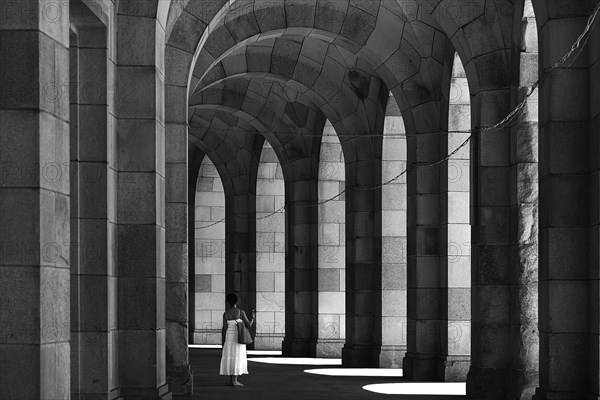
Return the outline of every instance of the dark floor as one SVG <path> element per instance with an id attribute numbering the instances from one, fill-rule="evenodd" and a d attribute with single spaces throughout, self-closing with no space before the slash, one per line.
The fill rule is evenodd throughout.
<path id="1" fill-rule="evenodd" d="M 224 399 L 263 400 L 330 400 L 407 399 L 430 400 L 463 399 L 463 396 L 388 395 L 373 393 L 361 388 L 368 384 L 402 382 L 402 378 L 356 377 L 341 377 L 323 376 L 304 373 L 304 369 L 329 368 L 326 366 L 279 365 L 248 362 L 249 375 L 245 375 L 239 380 L 247 386 L 234 388 L 226 385 L 228 378 L 223 376 L 219 376 L 219 366 L 221 353 L 221 349 L 190 349 L 190 359 L 194 374 L 194 396 L 187 399 L 219 400 Z M 254 358 L 260 356 L 248 356 Z"/>

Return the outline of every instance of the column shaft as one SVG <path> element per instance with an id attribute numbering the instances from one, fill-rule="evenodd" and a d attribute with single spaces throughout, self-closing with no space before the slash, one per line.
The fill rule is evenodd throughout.
<path id="1" fill-rule="evenodd" d="M 467 378 L 467 393 L 469 397 L 490 399 L 527 398 L 525 392 L 529 384 L 525 379 L 528 372 L 514 360 L 521 360 L 536 352 L 536 344 L 532 339 L 530 320 L 522 318 L 536 308 L 529 297 L 521 295 L 532 282 L 530 278 L 536 267 L 524 273 L 519 271 L 520 265 L 516 263 L 519 257 L 527 256 L 526 252 L 520 253 L 522 245 L 513 229 L 523 223 L 528 224 L 527 229 L 535 229 L 532 219 L 524 220 L 514 208 L 515 178 L 511 173 L 513 161 L 510 156 L 518 150 L 517 141 L 512 138 L 510 128 L 504 127 L 496 130 L 486 130 L 477 134 L 471 143 L 472 181 L 472 241 L 473 245 L 472 294 L 472 362 Z M 516 103 L 517 89 L 509 86 L 504 89 L 484 91 L 472 96 L 473 108 L 483 126 L 493 125 L 505 117 Z"/>
<path id="2" fill-rule="evenodd" d="M 512 151 L 511 156 L 511 215 L 516 217 L 517 223 L 511 230 L 511 273 L 511 307 L 510 311 L 511 343 L 522 343 L 522 347 L 512 352 L 511 370 L 507 387 L 507 395 L 515 399 L 530 400 L 538 386 L 539 368 L 538 290 L 538 236 L 539 226 L 538 195 L 539 191 L 538 172 L 538 111 L 539 103 L 537 93 L 530 97 L 511 130 Z M 522 23 L 523 29 L 520 78 L 517 101 L 522 102 L 537 78 L 538 59 L 537 42 L 529 39 L 538 33 L 533 13 L 527 18 L 527 6 Z"/>
<path id="3" fill-rule="evenodd" d="M 596 27 L 590 43 L 577 58 L 573 57 L 558 69 L 544 75 L 540 89 L 539 177 L 540 181 L 539 290 L 540 370 L 536 399 L 597 399 L 599 395 L 599 327 L 598 323 L 599 305 L 599 250 L 598 243 L 600 220 L 598 210 L 599 165 L 598 156 L 598 105 L 590 95 L 599 83 L 597 78 L 598 56 L 597 52 L 598 32 Z M 591 9 L 591 4 L 573 3 L 568 17 L 551 14 L 539 26 L 540 44 L 540 72 L 548 68 L 562 56 L 583 30 Z M 552 48 L 544 48 L 545 43 L 555 44 Z M 595 73 L 588 68 L 595 68 Z"/>
<path id="4" fill-rule="evenodd" d="M 437 380 L 439 359 L 442 349 L 442 313 L 443 303 L 441 286 L 442 266 L 442 252 L 447 243 L 440 241 L 446 237 L 442 234 L 441 217 L 446 213 L 447 203 L 442 201 L 440 180 L 442 175 L 439 164 L 432 166 L 419 164 L 437 162 L 443 157 L 440 153 L 445 134 L 418 134 L 407 137 L 408 159 L 408 268 L 407 274 L 408 288 L 407 310 L 408 324 L 408 335 L 407 352 L 403 363 L 404 375 L 413 380 Z"/>
<path id="5" fill-rule="evenodd" d="M 318 219 L 317 199 L 318 195 L 318 179 L 309 179 L 289 182 L 285 183 L 286 221 L 286 234 L 287 238 L 286 253 L 285 285 L 286 291 L 285 303 L 286 307 L 286 323 L 285 338 L 283 344 L 283 354 L 289 356 L 315 356 L 318 336 Z"/>
<path id="6" fill-rule="evenodd" d="M 118 253 L 118 281 L 117 298 L 119 337 L 118 353 L 121 394 L 125 399 L 170 399 L 171 395 L 166 382 L 165 271 L 165 247 L 166 239 L 165 216 L 165 147 L 163 71 L 160 67 L 165 53 L 147 45 L 148 38 L 136 33 L 149 24 L 153 24 L 157 42 L 164 33 L 163 28 L 154 19 L 136 15 L 118 14 L 118 28 L 123 32 L 117 39 L 117 91 L 122 94 L 116 102 L 118 175 L 117 183 Z M 132 12 L 140 11 L 134 8 Z"/>
<path id="7" fill-rule="evenodd" d="M 113 242 L 117 231 L 115 206 L 116 176 L 116 161 L 108 151 L 109 144 L 114 142 L 114 125 L 106 122 L 115 116 L 108 113 L 108 104 L 113 109 L 112 98 L 107 95 L 107 68 L 114 68 L 114 64 L 107 60 L 107 34 L 105 26 L 98 21 L 91 27 L 91 12 L 85 15 L 87 25 L 78 26 L 76 34 L 72 32 L 71 51 L 71 116 L 77 119 L 71 125 L 71 180 L 72 184 L 71 207 L 71 253 L 75 262 L 71 263 L 72 367 L 72 397 L 77 398 L 115 398 L 119 393 L 116 373 L 118 360 L 115 353 L 108 350 L 117 346 L 117 315 L 114 305 L 117 282 L 115 257 L 116 249 Z M 73 25 L 78 25 L 81 15 L 72 15 Z M 89 90 L 92 84 L 95 91 Z"/>
<path id="8" fill-rule="evenodd" d="M 344 366 L 353 367 L 379 367 L 382 339 L 382 278 L 381 223 L 381 137 L 374 134 L 354 139 L 344 145 L 352 148 L 357 159 L 352 160 L 346 159 L 346 263 L 346 343 L 342 352 L 342 361 Z M 351 154 L 348 150 L 344 154 Z"/>
<path id="9" fill-rule="evenodd" d="M 22 6 L 11 7 L 4 3 L 0 39 L 0 162 L 2 169 L 0 180 L 0 323 L 2 330 L 0 337 L 0 399 L 70 399 L 70 278 L 69 261 L 70 223 L 69 140 L 69 20 L 62 15 L 57 22 L 40 17 L 42 4 L 38 2 L 30 2 Z"/>
<path id="10" fill-rule="evenodd" d="M 165 133 L 165 157 L 166 189 L 165 197 L 166 239 L 166 338 L 167 382 L 174 395 L 190 395 L 193 390 L 193 376 L 189 363 L 188 340 L 188 331 L 193 330 L 193 325 L 189 324 L 189 311 L 188 235 L 188 229 L 194 230 L 194 224 L 188 225 L 188 134 L 186 117 L 187 97 L 187 87 L 170 84 L 165 84 L 165 118 L 166 122 Z M 194 257 L 189 261 L 193 263 Z"/>

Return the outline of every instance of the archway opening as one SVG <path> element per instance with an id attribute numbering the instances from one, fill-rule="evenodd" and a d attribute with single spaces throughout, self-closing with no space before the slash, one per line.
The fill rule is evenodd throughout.
<path id="1" fill-rule="evenodd" d="M 265 140 L 260 157 L 256 186 L 256 327 L 255 350 L 281 350 L 283 339 L 285 335 L 285 210 L 283 209 L 285 200 L 285 186 L 282 169 L 275 152 L 269 142 Z"/>
<path id="2" fill-rule="evenodd" d="M 318 338 L 316 350 L 316 357 L 340 358 L 345 339 L 345 294 L 346 282 L 345 267 L 346 253 L 345 234 L 346 230 L 345 197 L 343 193 L 345 188 L 345 163 L 341 145 L 335 129 L 330 122 L 326 121 L 323 132 L 319 157 L 318 192 L 319 207 L 318 212 L 318 243 L 319 247 L 318 270 Z"/>
<path id="3" fill-rule="evenodd" d="M 194 262 L 194 279 L 189 285 L 193 285 L 194 307 L 193 343 L 203 345 L 220 345 L 223 314 L 225 306 L 225 199 L 222 181 L 215 166 L 208 156 L 204 156 L 196 182 L 194 234 L 195 257 Z"/>

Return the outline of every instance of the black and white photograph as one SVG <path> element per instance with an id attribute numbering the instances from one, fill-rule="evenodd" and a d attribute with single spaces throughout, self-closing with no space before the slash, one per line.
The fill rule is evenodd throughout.
<path id="1" fill-rule="evenodd" d="M 600 400 L 600 0 L 0 0 L 0 400 Z"/>

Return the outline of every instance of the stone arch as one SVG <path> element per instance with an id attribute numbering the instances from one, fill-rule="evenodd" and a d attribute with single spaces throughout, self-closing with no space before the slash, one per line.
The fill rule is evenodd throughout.
<path id="1" fill-rule="evenodd" d="M 399 95 L 398 97 L 400 97 Z M 458 46 L 457 45 L 457 47 L 458 47 Z"/>
<path id="2" fill-rule="evenodd" d="M 253 213 L 248 215 L 247 210 L 237 210 L 235 206 L 235 198 L 249 189 L 249 181 L 254 176 L 252 166 L 258 163 L 252 161 L 256 158 L 253 152 L 254 148 L 262 146 L 262 135 L 252 137 L 253 141 L 240 148 L 235 136 L 240 132 L 231 131 L 224 138 L 212 130 L 205 133 L 203 141 L 192 135 L 190 141 L 190 154 L 188 196 L 190 226 L 196 226 L 196 185 L 200 177 L 202 161 L 209 158 L 216 171 L 222 185 L 224 194 L 222 207 L 226 210 L 231 208 L 223 214 L 228 216 L 224 223 L 234 218 L 244 221 L 252 218 Z M 221 278 L 225 278 L 225 284 L 223 288 L 230 292 L 235 291 L 241 295 L 244 306 L 253 300 L 247 296 L 247 288 L 244 293 L 239 293 L 252 277 L 247 268 L 243 272 L 232 263 L 225 262 L 232 252 L 227 253 L 228 247 L 238 246 L 239 238 L 234 235 L 227 235 L 224 231 L 222 236 L 223 242 L 218 242 L 225 259 Z M 198 327 L 196 309 L 202 309 L 202 305 L 196 302 L 195 284 L 190 284 L 189 288 L 190 296 L 189 306 L 190 326 Z M 194 245 L 189 247 L 189 259 L 194 260 L 189 272 L 189 282 L 196 282 L 196 255 L 201 256 L 202 249 Z M 196 229 L 191 229 L 189 233 L 189 243 L 197 243 Z M 200 338 L 194 335 L 195 331 L 190 329 L 190 343 L 198 342 Z M 210 328 L 196 333 L 214 335 Z M 206 145 L 205 141 L 209 143 L 222 143 L 212 148 Z M 206 250 L 214 251 L 211 240 Z M 211 257 L 215 261 L 220 262 L 220 257 Z M 204 310 L 213 312 L 215 307 L 211 307 Z M 209 178 L 214 179 L 214 171 Z M 213 222 L 200 225 L 211 225 Z M 243 248 L 247 252 L 252 249 Z M 217 303 L 215 298 L 213 305 Z"/>
<path id="3" fill-rule="evenodd" d="M 280 160 L 283 167 L 283 174 L 286 179 L 293 179 L 306 170 L 298 163 L 302 163 L 298 158 L 298 151 L 303 152 L 309 151 L 310 143 L 304 143 L 307 147 L 300 149 L 288 145 L 295 140 L 304 139 L 309 142 L 311 137 L 316 135 L 314 128 L 307 128 L 313 124 L 318 128 L 321 118 L 314 110 L 308 112 L 313 114 L 313 118 L 308 118 L 302 123 L 307 126 L 296 125 L 302 121 L 293 121 L 285 112 L 282 117 L 285 121 L 269 121 L 261 116 L 257 118 L 236 108 L 222 105 L 200 105 L 195 108 L 190 127 L 195 140 L 205 140 L 208 134 L 215 146 L 221 143 L 227 135 L 227 119 L 239 121 L 242 130 L 246 128 L 249 136 L 264 135 L 266 139 L 270 141 Z M 223 122 L 223 116 L 227 116 Z M 305 139 L 303 133 L 307 134 Z M 265 125 L 266 121 L 270 125 Z M 284 132 L 278 134 L 275 132 Z"/>
<path id="4" fill-rule="evenodd" d="M 234 44 L 252 36 L 289 27 L 302 31 L 303 27 L 317 31 L 322 31 L 324 35 L 329 36 L 341 45 L 348 48 L 352 53 L 363 52 L 361 56 L 377 67 L 385 64 L 385 57 L 390 57 L 398 47 L 402 47 L 402 43 L 390 43 L 390 38 L 396 37 L 403 38 L 402 29 L 407 25 L 406 29 L 409 42 L 404 42 L 408 46 L 412 45 L 424 54 L 431 55 L 431 48 L 419 42 L 410 22 L 406 23 L 407 18 L 402 9 L 392 2 L 382 3 L 374 2 L 358 6 L 344 2 L 330 2 L 320 3 L 309 1 L 304 4 L 289 5 L 277 2 L 256 2 L 252 8 L 252 2 L 243 2 L 241 7 L 239 2 L 233 2 L 229 8 L 223 8 L 217 17 L 210 23 L 201 40 L 204 49 L 197 54 L 198 62 L 202 65 L 207 65 Z M 286 13 L 286 8 L 295 7 L 295 11 L 303 10 L 308 13 L 302 15 L 300 19 L 294 20 L 297 14 Z M 419 27 L 422 31 L 437 26 L 434 20 L 430 19 Z M 387 47 L 374 49 L 372 43 L 386 43 Z M 400 34 L 390 36 L 389 31 L 400 28 Z M 388 8 L 386 13 L 378 13 L 380 7 Z M 388 73 L 389 78 L 394 80 L 398 77 Z M 395 84 L 388 84 L 389 88 L 395 88 Z M 318 7 L 320 13 L 314 14 Z M 435 34 L 431 33 L 430 40 Z M 266 18 L 267 12 L 270 18 Z M 243 21 L 245 23 L 233 23 Z M 329 17 L 324 19 L 325 14 Z"/>
<path id="5" fill-rule="evenodd" d="M 419 107 L 421 108 L 420 113 L 421 111 L 421 115 L 425 114 L 430 106 L 426 105 Z M 419 126 L 423 127 L 423 126 L 427 127 L 427 125 L 420 124 L 422 125 Z M 398 98 L 402 99 L 403 98 L 402 96 L 398 96 Z M 351 125 L 347 127 L 350 128 L 353 126 Z M 417 100 L 420 101 L 422 101 L 422 99 Z M 407 118 L 407 120 L 410 120 L 410 118 Z M 428 121 L 431 121 L 431 119 L 428 119 Z M 364 120 L 364 119 L 365 118 L 361 119 Z M 351 151 L 353 150 L 348 150 Z M 435 106 L 434 107 L 435 109 Z"/>
<path id="6" fill-rule="evenodd" d="M 442 65 L 446 45 L 440 30 L 436 33 L 431 32 L 431 35 L 422 35 L 423 37 L 427 37 L 429 41 L 426 43 L 422 49 L 418 42 L 416 34 L 413 31 L 411 36 L 406 42 L 408 46 L 412 45 L 420 50 L 421 53 L 425 55 L 434 55 L 426 59 L 426 62 L 437 63 L 437 67 L 433 66 L 424 68 L 423 70 L 429 70 L 430 76 L 438 75 Z M 437 91 L 430 89 L 425 91 L 420 89 L 427 87 L 427 84 L 422 84 L 417 81 L 406 81 L 403 90 L 409 92 L 410 96 L 414 99 L 412 104 L 417 106 L 421 109 L 421 113 L 427 113 L 435 110 L 436 107 L 434 103 L 428 105 L 426 100 L 427 96 L 424 92 L 434 93 Z M 434 26 L 434 29 L 438 29 L 435 21 L 424 14 L 419 16 L 419 18 L 424 18 L 425 22 L 421 21 L 413 23 L 419 25 L 414 30 L 422 33 Z M 390 14 L 395 16 L 392 18 L 398 18 L 398 15 L 403 16 L 403 12 L 393 3 L 384 3 L 383 7 L 392 7 L 392 11 L 386 9 L 386 13 L 378 13 L 381 15 Z M 214 27 L 203 31 L 203 38 L 198 42 L 202 45 L 198 49 L 205 44 L 208 43 L 208 47 L 215 47 L 209 41 L 209 34 L 218 29 Z M 252 11 L 251 3 L 244 2 L 244 6 L 240 7 L 233 15 L 236 18 L 241 18 L 240 15 L 243 15 L 249 11 Z M 266 2 L 260 4 L 261 10 L 273 7 L 278 8 L 283 7 L 283 4 L 271 3 Z M 405 115 L 405 122 L 409 131 L 413 131 L 412 117 L 409 115 Z M 355 50 L 356 44 L 352 45 L 345 39 L 339 39 L 336 41 L 354 50 Z M 403 102 L 406 97 L 404 94 L 395 92 L 395 96 L 399 102 Z M 263 31 L 269 29 L 270 24 L 275 23 L 274 28 L 278 26 L 278 22 L 270 21 L 272 22 L 266 22 L 266 25 L 262 29 Z M 256 33 L 251 29 L 240 36 L 235 36 L 238 40 L 252 34 L 247 32 Z M 233 43 L 233 39 L 229 40 L 218 40 L 219 44 L 216 44 L 217 46 L 224 43 L 226 47 L 228 43 Z M 414 22 L 415 15 L 403 18 L 410 21 L 406 23 L 409 25 Z M 230 33 L 222 31 L 222 35 L 215 34 L 216 37 L 231 37 Z M 220 11 L 221 18 L 227 15 L 225 8 Z M 333 7 L 333 2 L 331 2 L 320 5 L 326 7 Z M 218 19 L 216 19 L 211 23 L 215 26 L 219 25 Z M 382 26 L 386 26 L 389 25 L 389 21 L 381 22 Z M 334 34 L 338 35 L 340 34 L 339 29 L 333 31 Z M 373 10 L 379 7 L 377 3 L 374 7 L 370 6 Z M 402 107 L 407 112 L 411 109 L 408 107 Z M 404 26 L 404 21 L 400 22 L 399 26 Z M 426 121 L 431 122 L 432 118 L 427 118 Z M 352 7 L 351 6 L 352 12 L 358 11 Z M 383 29 L 378 27 L 377 31 L 381 31 Z M 317 29 L 324 28 L 318 25 Z M 406 31 L 411 31 L 411 26 Z M 388 38 L 393 36 L 386 35 L 387 39 Z M 195 86 L 194 82 L 192 80 L 192 86 Z M 286 28 L 283 26 L 276 29 Z M 344 12 L 348 11 L 347 6 Z M 431 49 L 436 49 L 433 53 Z M 389 76 L 394 76 L 394 74 L 389 74 Z M 215 51 L 218 55 L 219 50 Z M 378 51 L 373 53 L 382 53 Z M 337 11 L 333 13 L 337 15 Z M 195 56 L 199 56 L 197 52 Z M 205 64 L 210 62 L 202 63 L 200 64 Z M 396 85 L 388 85 L 392 87 Z M 374 63 L 378 65 L 380 63 Z M 400 89 L 394 89 L 395 91 Z"/>
<path id="7" fill-rule="evenodd" d="M 216 95 L 210 97 L 202 95 L 202 99 L 195 97 L 190 107 L 196 109 L 213 108 L 217 106 L 223 110 L 227 109 L 236 116 L 242 117 L 248 122 L 256 125 L 258 129 L 269 131 L 270 126 L 276 125 L 282 121 L 288 121 L 289 126 L 295 126 L 286 113 L 287 107 L 283 106 L 289 101 L 274 89 L 272 85 L 267 85 L 265 90 L 260 93 L 246 90 L 249 86 L 248 79 L 243 77 L 236 78 L 230 78 L 221 84 L 222 90 L 215 91 Z M 321 110 L 333 123 L 337 132 L 343 132 L 340 137 L 344 139 L 342 143 L 350 142 L 360 136 L 360 132 L 381 132 L 383 127 L 383 112 L 380 104 L 381 98 L 374 97 L 372 103 L 378 104 L 375 110 L 370 109 L 371 118 L 366 118 L 367 111 L 365 107 L 358 107 L 354 113 L 350 113 L 344 118 L 339 117 L 332 109 L 325 106 Z M 321 114 L 311 102 L 300 97 L 299 102 L 307 107 L 312 108 L 316 115 Z M 379 86 L 377 96 L 379 96 L 383 88 Z M 277 77 L 272 77 L 273 81 L 277 82 Z M 348 153 L 348 157 L 352 157 L 352 153 Z M 221 93 L 228 94 L 223 97 Z M 196 111 L 191 118 L 195 117 Z"/>

